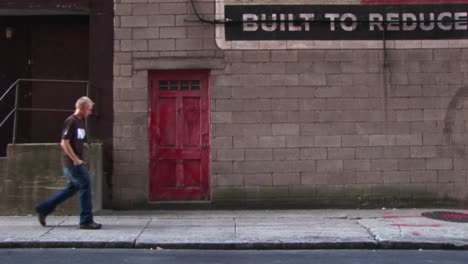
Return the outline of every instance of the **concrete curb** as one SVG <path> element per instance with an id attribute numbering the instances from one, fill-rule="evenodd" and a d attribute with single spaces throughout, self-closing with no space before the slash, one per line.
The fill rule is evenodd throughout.
<path id="1" fill-rule="evenodd" d="M 28 241 L 22 242 L 14 241 L 16 242 L 0 242 L 0 248 L 100 248 L 153 249 L 186 249 L 222 250 L 304 250 L 308 249 L 313 250 L 324 250 L 341 249 L 345 250 L 354 249 L 380 249 L 395 250 L 399 249 L 418 250 L 468 250 L 468 244 L 463 245 L 459 245 L 444 243 L 427 243 L 397 242 L 353 242 L 335 243 L 331 242 L 307 243 L 269 243 L 265 242 L 251 243 L 163 243 L 159 244 L 147 243 L 115 242 L 73 242 L 65 241 L 61 242 L 57 241 L 51 242 L 32 242 Z"/>

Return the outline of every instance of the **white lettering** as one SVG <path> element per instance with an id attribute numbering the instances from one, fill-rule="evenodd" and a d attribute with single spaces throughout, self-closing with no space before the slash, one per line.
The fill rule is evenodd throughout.
<path id="1" fill-rule="evenodd" d="M 434 29 L 435 28 L 435 24 L 434 21 L 435 17 L 434 13 L 430 13 L 429 16 L 429 23 L 427 26 L 426 23 L 423 21 L 425 21 L 425 17 L 423 13 L 421 13 L 419 14 L 420 24 L 420 28 L 425 31 L 429 31 Z"/>
<path id="2" fill-rule="evenodd" d="M 381 14 L 377 13 L 370 13 L 369 16 L 369 29 L 370 31 L 374 31 L 375 29 L 375 27 L 377 27 L 379 31 L 383 31 L 384 29 L 382 25 L 383 17 Z"/>
<path id="3" fill-rule="evenodd" d="M 304 19 L 305 21 L 305 23 L 303 23 L 305 27 L 305 31 L 310 31 L 310 22 L 308 22 L 314 20 L 314 14 L 308 13 L 305 14 L 300 14 L 300 16 L 299 17 Z"/>
<path id="4" fill-rule="evenodd" d="M 399 14 L 397 13 L 388 13 L 387 16 L 387 30 L 390 31 L 398 31 L 399 29 Z"/>
<path id="5" fill-rule="evenodd" d="M 336 13 L 329 13 L 325 14 L 325 17 L 330 20 L 330 29 L 331 31 L 335 31 L 336 29 L 336 25 L 335 21 L 340 15 Z"/>
<path id="6" fill-rule="evenodd" d="M 277 20 L 277 16 L 276 14 L 272 14 L 271 17 L 271 22 L 262 22 L 261 25 L 262 30 L 269 32 L 275 31 L 277 28 L 277 23 L 272 21 L 276 21 Z M 267 16 L 266 14 L 261 14 L 261 20 L 264 21 L 268 21 Z"/>
<path id="7" fill-rule="evenodd" d="M 352 31 L 356 29 L 357 25 L 357 18 L 354 14 L 348 13 L 346 13 L 342 15 L 340 19 L 342 21 L 341 23 L 341 27 L 346 31 Z M 347 25 L 345 21 L 349 19 L 352 21 L 351 25 Z"/>
<path id="8" fill-rule="evenodd" d="M 289 27 L 289 31 L 302 31 L 302 27 L 300 25 L 298 26 L 293 25 L 296 23 L 293 22 L 289 22 L 288 29 Z M 290 21 L 294 21 L 295 20 L 293 14 L 289 14 L 288 16 L 288 20 Z"/>
<path id="9" fill-rule="evenodd" d="M 455 24 L 455 29 L 458 30 L 466 30 L 468 29 L 467 20 L 467 12 L 457 12 L 454 17 L 456 21 Z"/>
<path id="10" fill-rule="evenodd" d="M 417 22 L 417 16 L 411 13 L 403 13 L 402 17 L 403 23 L 403 30 L 406 31 L 412 31 L 416 29 L 417 25 L 416 20 Z"/>
<path id="11" fill-rule="evenodd" d="M 449 18 L 449 20 L 453 19 L 452 18 L 452 14 L 449 12 L 442 12 L 444 13 L 440 13 L 437 18 L 438 22 L 438 27 L 443 30 L 450 31 L 448 30 L 452 30 L 453 26 L 453 25 L 450 21 L 449 23 L 448 25 L 443 21 L 445 17 Z"/>
<path id="12" fill-rule="evenodd" d="M 243 14 L 243 31 L 257 31 L 258 29 L 258 24 L 255 22 L 247 22 L 250 21 L 258 21 L 258 16 L 254 14 Z"/>

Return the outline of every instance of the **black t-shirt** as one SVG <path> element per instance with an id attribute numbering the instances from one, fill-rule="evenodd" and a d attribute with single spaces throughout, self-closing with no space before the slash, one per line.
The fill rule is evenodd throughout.
<path id="1" fill-rule="evenodd" d="M 83 145 L 86 140 L 86 135 L 84 119 L 80 119 L 74 115 L 71 115 L 65 120 L 62 132 L 62 139 L 69 140 L 71 147 L 79 159 L 83 159 Z M 62 152 L 62 163 L 65 167 L 74 166 L 73 162 L 63 150 Z"/>

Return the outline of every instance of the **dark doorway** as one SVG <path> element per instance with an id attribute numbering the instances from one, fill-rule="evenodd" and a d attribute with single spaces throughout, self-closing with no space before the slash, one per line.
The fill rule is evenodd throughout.
<path id="1" fill-rule="evenodd" d="M 24 16 L 0 17 L 0 84 L 0 96 L 18 79 L 63 80 L 88 80 L 89 64 L 89 16 L 73 15 L 71 16 Z M 59 142 L 60 136 L 60 129 L 64 119 L 73 111 L 74 102 L 78 97 L 86 94 L 86 84 L 80 83 L 68 83 L 44 81 L 22 81 L 19 85 L 19 92 L 18 103 L 20 107 L 28 108 L 53 109 L 70 109 L 70 112 L 30 111 L 18 111 L 16 139 L 17 143 Z M 0 156 L 5 156 L 6 145 L 12 141 L 13 117 L 0 128 Z M 0 122 L 14 106 L 14 94 L 12 91 L 0 104 Z"/>

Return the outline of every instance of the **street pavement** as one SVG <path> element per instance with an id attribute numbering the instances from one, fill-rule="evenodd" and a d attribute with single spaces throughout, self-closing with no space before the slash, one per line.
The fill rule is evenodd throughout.
<path id="1" fill-rule="evenodd" d="M 47 216 L 47 226 L 43 227 L 39 224 L 35 215 L 19 216 L 0 216 L 0 248 L 58 247 L 75 248 L 140 248 L 163 249 L 464 249 L 468 249 L 468 222 L 453 222 L 430 219 L 421 215 L 423 212 L 448 211 L 455 213 L 452 219 L 468 214 L 468 210 L 452 209 L 383 209 L 377 210 L 222 210 L 160 211 L 117 211 L 103 210 L 96 214 L 95 221 L 104 224 L 101 230 L 78 230 L 78 216 Z"/>

